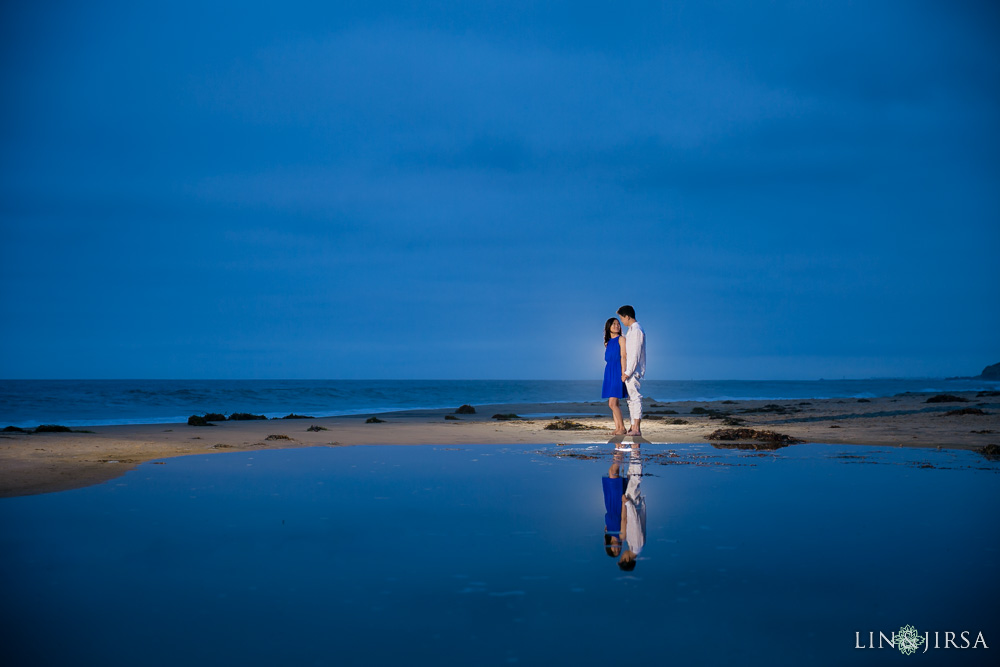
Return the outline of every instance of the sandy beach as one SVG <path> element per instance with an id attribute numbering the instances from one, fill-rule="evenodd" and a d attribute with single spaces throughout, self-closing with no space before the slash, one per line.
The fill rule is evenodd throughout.
<path id="1" fill-rule="evenodd" d="M 611 437 L 612 421 L 605 402 L 584 403 L 477 405 L 475 414 L 454 415 L 454 410 L 420 410 L 378 414 L 381 423 L 366 423 L 369 415 L 321 418 L 223 422 L 201 427 L 178 424 L 118 425 L 87 427 L 92 433 L 29 433 L 7 432 L 0 434 L 0 498 L 73 489 L 110 480 L 144 462 L 194 454 L 213 454 L 243 450 L 322 446 L 445 444 L 526 444 L 607 442 Z M 706 443 L 706 436 L 721 428 L 765 429 L 807 442 L 892 447 L 950 448 L 976 450 L 1000 442 L 1000 398 L 969 392 L 957 395 L 967 402 L 929 402 L 930 393 L 867 399 L 849 399 L 646 403 L 643 436 L 650 444 Z M 558 419 L 573 421 L 573 430 L 546 429 Z M 520 419 L 496 420 L 493 414 L 517 414 Z M 947 414 L 968 409 L 986 414 Z"/>

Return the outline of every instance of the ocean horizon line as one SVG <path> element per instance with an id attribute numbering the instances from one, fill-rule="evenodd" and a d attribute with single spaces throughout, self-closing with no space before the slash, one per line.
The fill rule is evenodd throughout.
<path id="1" fill-rule="evenodd" d="M 455 409 L 462 405 L 521 405 L 581 403 L 601 403 L 601 379 L 575 380 L 408 380 L 184 379 L 104 379 L 0 379 L 0 426 L 30 427 L 45 424 L 77 426 L 174 423 L 186 421 L 192 414 L 249 412 L 277 418 L 292 413 L 322 418 L 404 411 Z M 804 380 L 642 380 L 642 393 L 648 401 L 661 403 L 764 400 L 769 401 L 839 398 L 867 399 L 913 393 L 994 390 L 1000 388 L 999 381 L 977 378 L 900 378 L 896 379 Z"/>
<path id="2" fill-rule="evenodd" d="M 220 382 L 579 382 L 602 381 L 591 377 L 577 378 L 438 378 L 433 377 L 415 378 L 304 378 L 282 377 L 253 378 L 241 377 L 216 377 L 208 378 L 186 377 L 68 377 L 50 378 L 0 377 L 0 381 L 62 382 L 83 381 L 90 382 L 119 381 Z M 988 380 L 980 375 L 972 376 L 935 376 L 916 375 L 912 376 L 892 376 L 796 378 L 647 378 L 647 381 L 668 382 L 833 382 L 856 381 L 891 381 L 895 380 L 908 381 L 931 380 Z"/>

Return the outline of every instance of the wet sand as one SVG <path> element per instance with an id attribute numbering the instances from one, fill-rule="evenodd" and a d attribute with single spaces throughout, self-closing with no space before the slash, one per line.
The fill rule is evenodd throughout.
<path id="1" fill-rule="evenodd" d="M 445 420 L 454 410 L 402 411 L 377 415 L 384 423 L 365 423 L 369 415 L 309 419 L 221 422 L 213 426 L 197 427 L 184 424 L 122 425 L 86 427 L 94 433 L 0 433 L 0 498 L 73 489 L 110 480 L 144 462 L 185 455 L 313 446 L 444 444 L 530 444 L 607 442 L 611 438 L 612 420 L 606 402 L 579 403 L 495 405 L 476 406 L 476 414 Z M 975 450 L 990 444 L 1000 445 L 1000 397 L 977 397 L 976 391 L 957 394 L 969 402 L 926 403 L 931 394 L 916 394 L 870 399 L 836 399 L 644 403 L 643 437 L 654 444 L 705 443 L 707 434 L 730 425 L 725 420 L 740 420 L 740 427 L 770 430 L 812 443 L 968 449 Z M 586 427 L 580 430 L 545 430 L 557 415 Z M 973 407 L 989 414 L 948 415 L 944 413 Z M 515 413 L 523 419 L 504 421 L 491 419 L 496 413 Z M 327 430 L 307 431 L 312 424 Z"/>

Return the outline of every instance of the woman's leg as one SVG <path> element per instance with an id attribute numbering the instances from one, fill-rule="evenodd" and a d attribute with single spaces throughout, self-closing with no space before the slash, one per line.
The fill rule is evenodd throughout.
<path id="1" fill-rule="evenodd" d="M 615 429 L 614 434 L 623 434 L 626 432 L 622 414 L 619 403 L 619 399 L 615 397 L 610 397 L 608 403 L 614 419 Z"/>

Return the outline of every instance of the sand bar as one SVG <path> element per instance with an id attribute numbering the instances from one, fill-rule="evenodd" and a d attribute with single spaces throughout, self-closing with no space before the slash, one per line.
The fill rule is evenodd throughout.
<path id="1" fill-rule="evenodd" d="M 223 422 L 200 428 L 183 424 L 113 425 L 86 427 L 94 433 L 0 433 L 0 498 L 73 489 L 110 480 L 144 462 L 185 455 L 314 446 L 442 444 L 577 444 L 609 441 L 613 425 L 605 402 L 582 403 L 478 405 L 474 415 L 457 415 L 458 420 L 445 420 L 455 409 L 402 411 L 377 415 L 384 423 L 366 423 L 367 415 L 306 419 Z M 968 402 L 927 403 L 930 393 L 868 399 L 827 399 L 646 403 L 642 434 L 651 444 L 705 443 L 708 434 L 724 426 L 725 419 L 740 421 L 740 426 L 771 430 L 813 443 L 967 449 L 976 450 L 991 444 L 1000 444 L 1000 397 L 967 393 L 956 394 Z M 558 416 L 588 427 L 580 430 L 545 430 Z M 515 413 L 523 419 L 499 421 L 491 417 L 498 413 Z M 981 410 L 987 414 L 946 415 L 950 412 L 967 408 Z M 327 430 L 307 431 L 313 425 Z"/>

